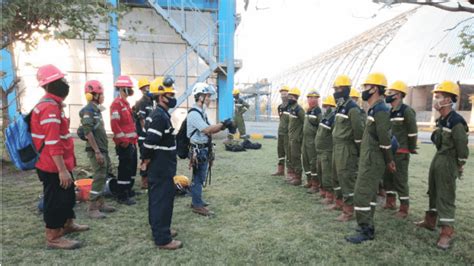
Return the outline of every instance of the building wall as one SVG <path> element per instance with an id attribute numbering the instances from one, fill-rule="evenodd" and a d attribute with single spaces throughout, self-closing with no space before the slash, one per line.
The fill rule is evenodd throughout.
<path id="1" fill-rule="evenodd" d="M 36 74 L 38 67 L 45 64 L 54 64 L 67 74 L 66 78 L 71 86 L 70 93 L 65 102 L 68 106 L 64 109 L 71 120 L 71 128 L 76 129 L 79 124 L 79 111 L 86 102 L 83 91 L 83 86 L 87 80 L 96 79 L 103 83 L 105 90 L 105 107 L 109 107 L 113 99 L 114 92 L 111 60 L 109 55 L 99 53 L 97 48 L 106 45 L 108 37 L 106 33 L 107 25 L 103 24 L 97 40 L 90 43 L 83 39 L 70 40 L 63 42 L 41 40 L 34 50 L 28 51 L 19 43 L 15 48 L 15 59 L 18 69 L 17 74 L 21 78 L 20 89 L 22 93 L 19 101 L 22 112 L 29 112 L 40 97 L 44 94 L 44 89 L 37 87 Z M 131 75 L 135 85 L 139 78 L 144 77 L 151 79 L 164 74 L 175 61 L 185 53 L 187 45 L 168 23 L 155 13 L 154 9 L 144 8 L 133 8 L 119 23 L 119 29 L 126 30 L 121 42 L 121 70 L 123 75 Z M 166 73 L 175 77 L 178 96 L 184 92 L 186 85 L 192 84 L 196 78 L 207 66 L 192 51 L 188 55 L 188 72 L 185 67 L 185 59 L 176 67 L 175 71 Z M 192 13 L 187 12 L 184 21 L 190 34 L 196 38 L 209 29 L 206 25 L 214 24 L 210 13 L 199 17 L 200 22 L 205 18 L 209 24 L 197 23 Z M 175 126 L 179 125 L 186 113 L 185 109 L 181 110 L 177 109 L 173 114 L 173 119 Z M 210 42 L 202 43 L 202 47 L 215 51 L 215 39 Z M 129 99 L 132 105 L 142 96 L 136 87 L 135 94 Z M 208 112 L 211 118 L 216 119 L 216 107 L 212 106 Z M 194 100 L 185 101 L 180 107 L 185 108 L 192 104 Z M 109 110 L 103 112 L 105 121 L 109 121 Z M 209 79 L 210 83 L 216 84 L 215 79 Z M 106 129 L 110 131 L 110 125 L 106 122 Z M 129 37 L 133 37 L 130 42 Z"/>

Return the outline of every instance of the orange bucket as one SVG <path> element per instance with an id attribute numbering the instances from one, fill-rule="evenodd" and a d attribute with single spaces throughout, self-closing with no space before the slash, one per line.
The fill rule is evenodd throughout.
<path id="1" fill-rule="evenodd" d="M 92 187 L 93 179 L 87 178 L 83 179 L 80 179 L 75 181 L 75 185 L 77 189 L 76 198 L 79 201 L 85 201 L 89 200 L 89 195 Z"/>

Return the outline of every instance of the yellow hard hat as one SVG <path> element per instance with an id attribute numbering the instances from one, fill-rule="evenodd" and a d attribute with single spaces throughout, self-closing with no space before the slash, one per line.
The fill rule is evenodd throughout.
<path id="1" fill-rule="evenodd" d="M 320 95 L 316 90 L 312 89 L 311 88 L 307 94 L 307 97 L 320 97 Z"/>
<path id="2" fill-rule="evenodd" d="M 295 88 L 290 89 L 289 92 L 290 95 L 294 95 L 299 97 L 301 94 L 300 90 L 299 89 L 295 87 Z"/>
<path id="3" fill-rule="evenodd" d="M 455 95 L 459 97 L 460 95 L 460 89 L 458 85 L 454 82 L 446 80 L 436 85 L 434 91 L 433 89 L 432 93 L 440 92 L 449 93 Z"/>
<path id="4" fill-rule="evenodd" d="M 141 89 L 143 87 L 148 85 L 149 87 L 150 83 L 148 79 L 149 78 L 140 78 L 138 81 L 138 88 Z"/>
<path id="5" fill-rule="evenodd" d="M 166 93 L 170 93 L 175 94 L 176 92 L 173 86 L 167 87 L 166 88 L 163 84 L 164 80 L 164 77 L 157 77 L 156 79 L 151 82 L 149 92 L 152 94 L 157 94 L 157 95 Z"/>
<path id="6" fill-rule="evenodd" d="M 233 90 L 232 94 L 235 95 L 240 94 L 240 90 L 238 89 L 233 89 Z"/>
<path id="7" fill-rule="evenodd" d="M 340 75 L 338 76 L 337 76 L 334 82 L 333 87 L 351 86 L 352 86 L 352 82 L 349 76 L 345 75 Z"/>
<path id="8" fill-rule="evenodd" d="M 376 72 L 377 73 L 373 73 L 369 74 L 363 84 L 364 85 L 368 84 L 373 85 L 377 85 L 387 87 L 388 83 L 386 78 L 384 74 Z"/>
<path id="9" fill-rule="evenodd" d="M 290 88 L 288 87 L 290 86 L 284 85 L 280 88 L 279 92 L 280 92 L 284 91 L 289 92 Z"/>
<path id="10" fill-rule="evenodd" d="M 336 105 L 335 99 L 333 95 L 328 95 L 330 96 L 327 96 L 324 100 L 322 104 L 325 105 L 329 105 L 335 107 Z"/>
<path id="11" fill-rule="evenodd" d="M 177 175 L 173 177 L 174 182 L 177 187 L 181 189 L 182 188 L 190 186 L 190 182 L 189 178 L 183 175 Z"/>
<path id="12" fill-rule="evenodd" d="M 361 96 L 360 92 L 356 89 L 353 87 L 352 87 L 350 91 L 350 93 L 349 97 L 353 97 L 360 98 Z"/>
<path id="13" fill-rule="evenodd" d="M 402 81 L 398 80 L 394 82 L 388 87 L 389 90 L 393 90 L 404 93 L 406 96 L 408 88 L 408 87 L 406 83 Z"/>

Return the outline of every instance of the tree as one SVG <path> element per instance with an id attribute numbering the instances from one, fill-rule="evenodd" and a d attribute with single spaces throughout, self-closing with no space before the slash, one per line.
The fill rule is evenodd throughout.
<path id="1" fill-rule="evenodd" d="M 13 58 L 13 46 L 18 42 L 25 44 L 27 50 L 35 48 L 40 38 L 67 41 L 67 39 L 86 37 L 89 41 L 94 40 L 99 32 L 99 27 L 100 23 L 107 23 L 110 19 L 109 14 L 114 11 L 120 19 L 127 10 L 127 6 L 121 6 L 115 7 L 107 3 L 107 0 L 1 0 L 1 49 L 8 49 Z M 16 78 L 11 84 L 7 84 L 7 88 L 2 87 L 2 116 L 3 126 L 5 129 L 9 122 L 8 113 L 8 95 L 13 92 L 17 92 L 17 98 L 21 93 L 16 89 L 20 79 Z M 5 73 L 1 73 L 0 78 L 3 78 Z"/>

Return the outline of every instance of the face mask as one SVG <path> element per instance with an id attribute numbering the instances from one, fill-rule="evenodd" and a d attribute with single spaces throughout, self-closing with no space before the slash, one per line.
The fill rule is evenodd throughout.
<path id="1" fill-rule="evenodd" d="M 107 108 L 102 105 L 98 105 L 99 110 L 102 112 L 106 110 L 106 109 Z"/>
<path id="2" fill-rule="evenodd" d="M 288 99 L 288 101 L 289 105 L 293 105 L 297 103 L 297 100 L 293 99 Z"/>
<path id="3" fill-rule="evenodd" d="M 395 96 L 397 95 L 395 94 L 391 95 L 386 96 L 385 101 L 387 103 L 391 103 L 395 101 L 396 100 Z"/>
<path id="4" fill-rule="evenodd" d="M 61 79 L 53 82 L 48 85 L 48 92 L 49 92 L 59 97 L 64 99 L 68 96 L 69 92 L 69 85 L 62 79 Z"/>
<path id="5" fill-rule="evenodd" d="M 370 93 L 371 89 L 367 90 L 366 90 L 362 92 L 362 100 L 364 101 L 368 101 L 370 98 L 374 93 Z"/>
<path id="6" fill-rule="evenodd" d="M 336 92 L 333 93 L 334 98 L 338 101 L 341 99 L 345 101 L 346 100 L 349 98 L 350 91 L 346 89 L 342 90 L 344 91 Z"/>
<path id="7" fill-rule="evenodd" d="M 434 98 L 433 101 L 433 108 L 437 110 L 439 110 L 444 107 L 451 106 L 454 104 L 452 103 L 442 104 L 442 103 L 446 98 L 442 97 L 444 98 Z"/>
<path id="8" fill-rule="evenodd" d="M 169 108 L 173 108 L 175 107 L 177 103 L 177 99 L 176 98 L 166 97 L 168 101 L 168 104 L 167 104 Z"/>

